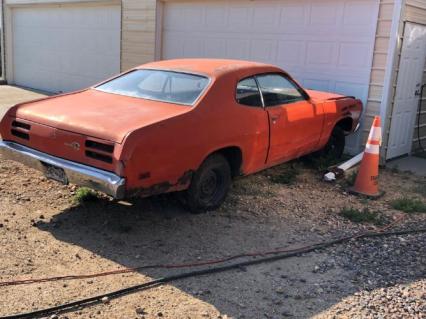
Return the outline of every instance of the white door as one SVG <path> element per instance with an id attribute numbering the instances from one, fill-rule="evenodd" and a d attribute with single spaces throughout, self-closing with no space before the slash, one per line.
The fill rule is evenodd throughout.
<path id="1" fill-rule="evenodd" d="M 3 35 L 4 37 L 3 26 L 3 3 L 4 2 L 0 1 L 0 81 L 3 81 L 4 79 L 5 74 L 4 73 L 4 46 Z"/>
<path id="2" fill-rule="evenodd" d="M 12 83 L 23 86 L 53 92 L 65 92 L 80 89 L 94 84 L 115 74 L 120 72 L 120 50 L 121 10 L 120 6 L 88 6 L 82 5 L 52 6 L 46 7 L 37 5 L 32 7 L 13 8 L 12 21 Z"/>
<path id="3" fill-rule="evenodd" d="M 405 29 L 402 51 L 398 76 L 395 100 L 392 115 L 389 140 L 388 142 L 387 159 L 390 159 L 410 153 L 412 149 L 416 114 L 417 114 L 423 75 L 426 59 L 426 26 L 407 23 Z"/>
<path id="4" fill-rule="evenodd" d="M 216 1 L 204 1 L 166 2 L 164 6 L 162 38 L 162 59 L 189 57 L 230 58 L 259 61 L 278 65 L 294 76 L 304 87 L 355 96 L 367 102 L 379 4 L 379 0 L 308 0 Z M 348 144 L 353 147 L 353 151 L 357 151 L 357 140 L 353 139 Z"/>

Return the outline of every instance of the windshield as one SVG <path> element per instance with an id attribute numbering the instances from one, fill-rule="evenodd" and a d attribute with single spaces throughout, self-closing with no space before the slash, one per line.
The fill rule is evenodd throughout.
<path id="1" fill-rule="evenodd" d="M 197 75 L 170 71 L 156 70 L 146 70 L 138 70 L 128 73 L 96 87 L 97 89 L 105 92 L 146 99 L 172 103 L 188 105 L 193 105 L 209 83 L 209 79 L 205 77 Z"/>

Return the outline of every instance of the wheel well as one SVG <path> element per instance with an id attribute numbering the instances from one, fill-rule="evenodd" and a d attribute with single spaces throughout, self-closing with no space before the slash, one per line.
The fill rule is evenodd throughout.
<path id="1" fill-rule="evenodd" d="M 230 165 L 231 169 L 232 177 L 235 177 L 241 175 L 242 160 L 242 152 L 240 148 L 236 147 L 228 147 L 219 150 L 213 153 L 218 153 L 223 155 L 226 158 Z"/>
<path id="2" fill-rule="evenodd" d="M 351 118 L 343 118 L 345 119 L 341 119 L 338 123 L 337 121 L 336 127 L 339 127 L 345 131 L 345 133 L 348 133 L 352 131 L 353 125 L 353 119 Z"/>

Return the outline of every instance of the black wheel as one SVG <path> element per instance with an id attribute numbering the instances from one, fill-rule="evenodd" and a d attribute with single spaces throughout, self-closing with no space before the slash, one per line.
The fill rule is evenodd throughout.
<path id="1" fill-rule="evenodd" d="M 225 157 L 220 154 L 214 154 L 206 159 L 194 175 L 190 186 L 186 193 L 186 204 L 192 213 L 200 213 L 216 209 L 224 202 L 230 188 L 231 182 L 231 169 L 229 164 Z"/>
<path id="2" fill-rule="evenodd" d="M 342 128 L 338 127 L 335 127 L 332 133 L 328 142 L 322 151 L 321 157 L 331 158 L 335 158 L 340 159 L 342 156 L 344 151 L 345 145 L 345 134 Z"/>

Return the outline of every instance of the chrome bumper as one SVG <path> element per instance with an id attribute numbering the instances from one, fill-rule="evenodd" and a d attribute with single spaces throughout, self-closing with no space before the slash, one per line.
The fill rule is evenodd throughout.
<path id="1" fill-rule="evenodd" d="M 124 198 L 125 194 L 125 179 L 110 172 L 77 163 L 67 160 L 52 156 L 19 144 L 0 140 L 0 153 L 6 159 L 14 160 L 32 168 L 36 169 L 44 173 L 46 172 L 46 164 L 63 169 L 69 182 L 80 186 L 84 186 L 104 193 L 118 199 Z"/>

